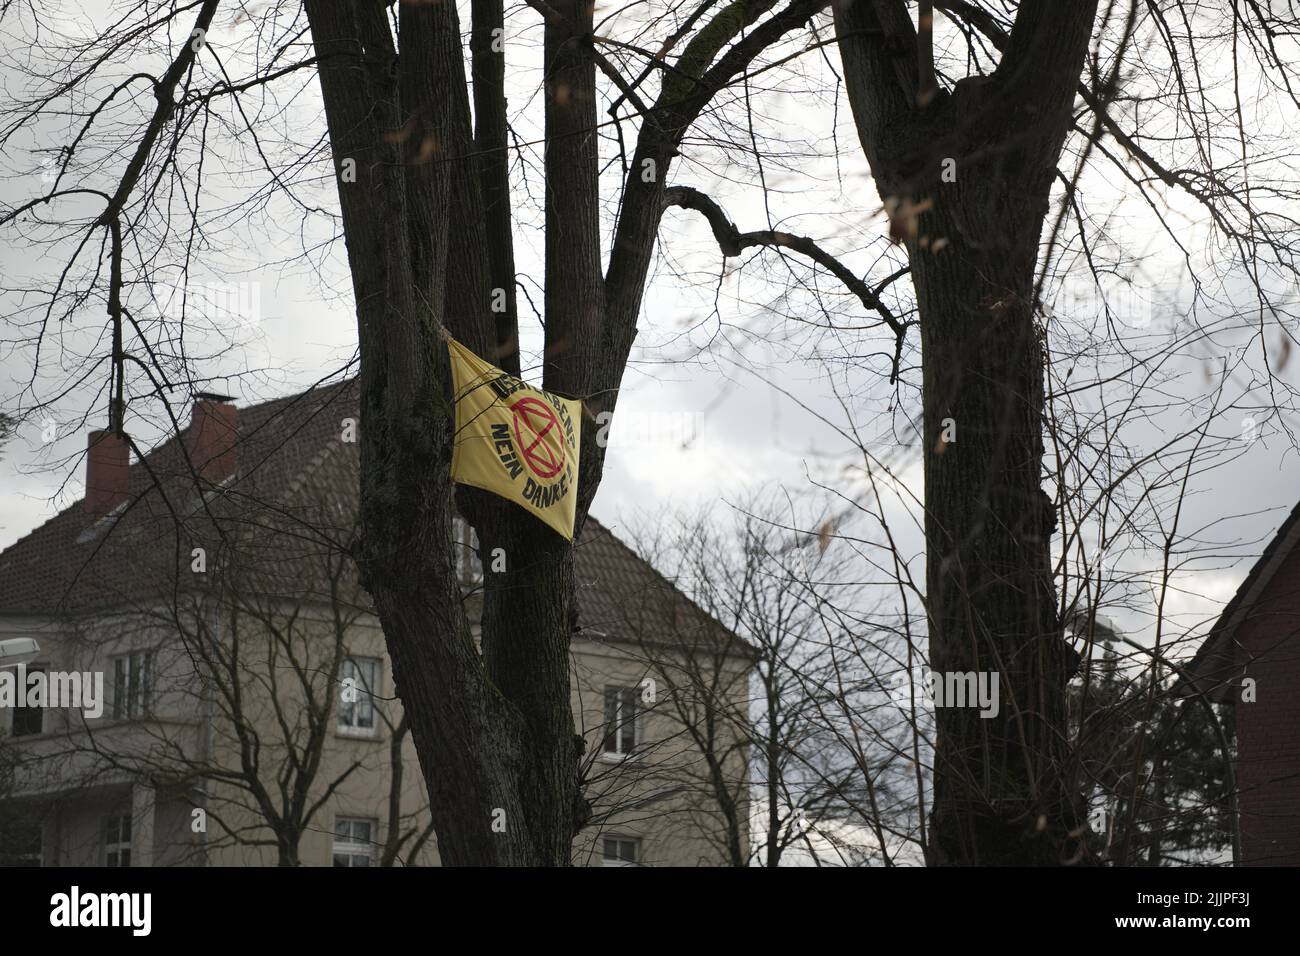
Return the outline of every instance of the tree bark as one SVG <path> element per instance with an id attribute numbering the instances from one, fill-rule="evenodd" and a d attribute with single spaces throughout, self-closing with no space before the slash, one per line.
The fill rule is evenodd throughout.
<path id="1" fill-rule="evenodd" d="M 444 328 L 479 355 L 518 369 L 503 70 L 491 41 L 503 22 L 499 0 L 474 0 L 471 46 L 478 134 L 472 132 L 456 4 L 398 4 L 400 51 L 388 24 L 388 5 L 374 0 L 306 0 L 306 10 L 316 51 L 356 304 L 361 362 L 361 530 L 352 550 L 385 632 L 397 686 L 426 779 L 441 860 L 450 865 L 566 865 L 573 834 L 584 818 L 569 689 L 569 641 L 576 622 L 572 545 L 511 503 L 466 487 L 455 495 L 460 511 L 478 532 L 485 577 L 480 653 L 468 622 L 453 561 L 450 469 L 453 415 Z M 588 422 L 613 407 L 633 338 L 664 196 L 665 178 L 686 130 L 715 94 L 785 34 L 805 24 L 827 0 L 797 0 L 737 40 L 774 2 L 730 3 L 688 43 L 637 139 L 636 158 L 654 160 L 652 177 L 636 162 L 626 178 L 608 274 L 602 276 L 593 9 L 581 0 L 556 0 L 545 5 L 546 248 L 544 389 L 583 401 Z M 605 451 L 589 426 L 582 433 L 576 528 L 581 528 L 600 481 Z M 491 312 L 492 289 L 507 289 L 505 312 Z"/>
<path id="2" fill-rule="evenodd" d="M 520 716 L 486 679 L 461 601 L 451 542 L 450 448 L 452 423 L 447 352 L 437 332 L 444 322 L 473 347 L 484 350 L 487 335 L 470 313 L 443 310 L 449 277 L 449 220 L 473 200 L 452 198 L 453 151 L 467 136 L 468 109 L 459 110 L 454 89 L 466 92 L 454 4 L 401 5 L 404 67 L 400 72 L 383 5 L 352 0 L 309 0 L 306 7 L 321 66 L 319 72 L 335 163 L 355 162 L 356 182 L 340 177 L 339 194 L 357 310 L 361 359 L 361 532 L 353 551 L 383 626 L 395 677 L 426 779 L 441 859 L 446 864 L 538 864 L 527 826 L 518 768 L 526 759 L 526 729 Z"/>
<path id="3" fill-rule="evenodd" d="M 852 0 L 835 8 L 847 89 L 861 141 L 890 218 L 893 239 L 906 243 L 919 307 L 922 351 L 927 607 L 932 673 L 997 673 L 1001 690 L 997 717 L 985 717 L 974 707 L 938 706 L 931 841 L 926 853 L 931 864 L 1052 865 L 1082 858 L 1083 809 L 1072 782 L 1065 718 L 1065 687 L 1076 663 L 1058 618 L 1050 556 L 1055 510 L 1042 488 L 1044 352 L 1032 302 L 1040 236 L 1095 13 L 1095 0 L 1063 3 L 1024 0 L 1001 62 L 993 76 L 965 79 L 919 108 L 915 31 L 902 0 Z"/>

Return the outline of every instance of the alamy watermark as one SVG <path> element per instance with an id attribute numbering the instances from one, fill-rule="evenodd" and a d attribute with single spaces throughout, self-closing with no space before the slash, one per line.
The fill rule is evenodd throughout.
<path id="1" fill-rule="evenodd" d="M 50 926 L 58 928 L 96 927 L 127 927 L 137 937 L 150 935 L 152 894 L 147 892 L 114 893 L 102 892 L 83 892 L 74 884 L 67 893 L 56 893 L 51 898 Z"/>
<path id="2" fill-rule="evenodd" d="M 178 319 L 184 310 L 186 316 L 203 316 L 214 325 L 229 328 L 235 327 L 252 328 L 261 323 L 261 282 L 203 282 L 189 281 L 180 284 L 151 283 L 149 287 L 153 307 L 157 314 L 165 318 Z"/>
<path id="3" fill-rule="evenodd" d="M 616 415 L 608 410 L 596 414 L 596 442 L 599 447 L 665 446 L 686 447 L 699 435 L 704 417 L 700 412 L 669 411 L 661 412 L 621 412 Z"/>
<path id="4" fill-rule="evenodd" d="M 918 694 L 937 708 L 979 708 L 981 718 L 996 718 L 1000 712 L 1000 675 L 997 671 L 934 672 L 924 668 L 915 668 L 911 674 L 903 670 L 882 681 L 892 701 L 900 706 L 908 706 L 913 696 L 913 688 L 917 688 Z"/>
<path id="5" fill-rule="evenodd" d="M 70 708 L 81 709 L 87 718 L 96 719 L 102 716 L 104 707 L 104 675 L 102 671 L 93 672 L 28 670 L 25 664 L 19 664 L 14 668 L 0 669 L 0 708 Z"/>
<path id="6" fill-rule="evenodd" d="M 1103 277 L 1100 284 L 1089 277 L 1067 279 L 1049 300 L 1045 299 L 1043 309 L 1047 316 L 1075 320 L 1102 319 L 1107 317 L 1121 327 L 1135 329 L 1145 329 L 1152 324 L 1157 313 L 1156 290 L 1154 286 L 1141 287 L 1136 283 L 1116 277 Z"/>

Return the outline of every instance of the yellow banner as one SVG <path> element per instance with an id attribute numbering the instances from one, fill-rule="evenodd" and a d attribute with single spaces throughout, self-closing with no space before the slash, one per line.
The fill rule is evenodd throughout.
<path id="1" fill-rule="evenodd" d="M 572 540 L 575 519 L 582 403 L 539 390 L 491 365 L 448 336 L 455 400 L 456 432 L 451 470 L 453 481 L 485 489 L 525 508 L 567 539 Z"/>

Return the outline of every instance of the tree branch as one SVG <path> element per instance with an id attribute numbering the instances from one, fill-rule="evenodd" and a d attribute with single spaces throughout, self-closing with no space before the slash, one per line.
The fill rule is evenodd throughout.
<path id="1" fill-rule="evenodd" d="M 919 84 L 917 95 L 917 106 L 923 109 L 934 99 L 938 90 L 934 64 L 933 37 L 933 0 L 920 0 L 918 18 L 918 62 Z"/>
<path id="2" fill-rule="evenodd" d="M 508 126 L 506 114 L 505 69 L 504 40 L 503 0 L 471 0 L 472 28 L 470 42 L 474 105 L 476 165 L 481 192 L 493 299 L 500 293 L 504 299 L 502 311 L 494 311 L 495 335 L 495 364 L 510 374 L 520 375 L 517 303 L 509 173 Z"/>
<path id="3" fill-rule="evenodd" d="M 901 348 L 908 326 L 914 323 L 901 320 L 886 306 L 873 289 L 846 266 L 810 238 L 775 230 L 762 230 L 740 233 L 717 203 L 705 194 L 691 187 L 675 186 L 665 190 L 664 207 L 676 206 L 698 212 L 706 218 L 724 257 L 733 257 L 752 247 L 766 247 L 790 249 L 810 259 L 830 272 L 869 309 L 878 313 L 896 337 L 896 350 L 890 382 L 897 381 Z"/>

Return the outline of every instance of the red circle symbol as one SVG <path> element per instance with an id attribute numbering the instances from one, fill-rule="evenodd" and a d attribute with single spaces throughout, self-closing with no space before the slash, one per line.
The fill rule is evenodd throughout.
<path id="1" fill-rule="evenodd" d="M 517 448 L 531 471 L 541 479 L 553 478 L 564 466 L 565 461 L 563 441 L 554 449 L 543 442 L 552 430 L 560 427 L 554 411 L 548 404 L 534 397 L 523 397 L 511 406 Z"/>

